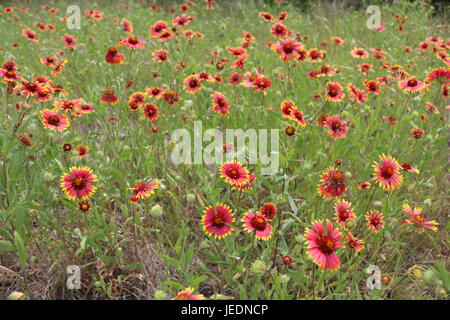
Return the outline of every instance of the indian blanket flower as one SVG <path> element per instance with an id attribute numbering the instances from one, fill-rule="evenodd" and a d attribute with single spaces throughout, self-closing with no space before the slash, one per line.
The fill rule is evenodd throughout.
<path id="1" fill-rule="evenodd" d="M 326 96 L 326 100 L 336 102 L 340 101 L 345 97 L 345 93 L 343 93 L 343 89 L 339 83 L 335 82 L 327 82 L 328 91 Z"/>
<path id="2" fill-rule="evenodd" d="M 45 57 L 40 59 L 40 62 L 48 67 L 56 67 L 56 64 L 58 60 L 58 57 L 56 56 L 52 56 L 48 57 Z"/>
<path id="3" fill-rule="evenodd" d="M 410 172 L 412 172 L 418 174 L 420 173 L 420 170 L 412 166 L 410 166 L 412 165 L 408 163 L 404 163 L 399 166 L 401 166 L 403 170 Z"/>
<path id="4" fill-rule="evenodd" d="M 62 114 L 60 115 L 57 111 L 46 109 L 45 109 L 41 111 L 42 121 L 44 127 L 53 130 L 58 131 L 62 131 L 66 129 L 70 126 L 70 121 L 67 117 L 66 115 Z"/>
<path id="5" fill-rule="evenodd" d="M 285 25 L 281 23 L 275 23 L 271 28 L 271 32 L 273 36 L 280 38 L 285 36 L 289 34 L 289 31 Z"/>
<path id="6" fill-rule="evenodd" d="M 243 167 L 239 162 L 233 161 L 235 162 L 230 162 L 222 164 L 219 169 L 220 175 L 225 181 L 231 185 L 239 185 L 237 186 L 243 185 L 249 182 L 249 173 L 247 169 Z"/>
<path id="7" fill-rule="evenodd" d="M 408 205 L 410 204 L 403 204 L 402 207 L 403 211 L 409 216 L 409 219 L 404 220 L 402 224 L 409 224 L 413 225 L 418 233 L 422 233 L 427 229 L 437 232 L 437 227 L 438 223 L 437 222 L 433 220 L 429 221 L 426 221 L 422 215 L 422 208 L 417 207 L 413 209 Z"/>
<path id="8" fill-rule="evenodd" d="M 247 212 L 241 220 L 243 223 L 243 228 L 248 232 L 254 232 L 254 236 L 259 240 L 267 240 L 271 238 L 272 226 L 268 223 L 268 219 L 263 214 L 259 213 Z"/>
<path id="9" fill-rule="evenodd" d="M 373 168 L 374 168 L 373 178 L 379 185 L 379 186 L 385 190 L 390 191 L 400 188 L 403 182 L 403 176 L 399 172 L 400 166 L 398 162 L 391 156 L 387 156 L 383 154 L 380 157 L 381 163 L 374 162 Z"/>
<path id="10" fill-rule="evenodd" d="M 384 229 L 383 215 L 377 210 L 370 210 L 372 211 L 366 213 L 366 219 L 368 227 L 372 232 L 379 232 L 383 227 Z"/>
<path id="11" fill-rule="evenodd" d="M 186 288 L 186 289 L 179 292 L 178 293 L 172 300 L 205 300 L 205 297 L 201 294 L 193 295 L 194 289 L 190 287 Z"/>
<path id="12" fill-rule="evenodd" d="M 415 77 L 411 77 L 411 78 L 401 81 L 398 82 L 398 87 L 404 91 L 416 92 L 424 88 L 425 87 L 425 83 L 421 81 L 420 81 Z"/>
<path id="13" fill-rule="evenodd" d="M 133 27 L 132 23 L 128 20 L 124 18 L 124 19 L 121 20 L 121 26 L 124 32 L 128 33 L 132 33 L 133 31 Z"/>
<path id="14" fill-rule="evenodd" d="M 174 104 L 179 102 L 179 97 L 177 92 L 173 90 L 168 90 L 163 93 L 163 97 L 164 101 L 165 101 L 170 105 Z"/>
<path id="15" fill-rule="evenodd" d="M 240 47 L 235 47 L 235 48 L 228 46 L 227 45 L 226 49 L 229 53 L 236 57 L 238 57 L 246 54 L 247 52 L 244 48 Z"/>
<path id="16" fill-rule="evenodd" d="M 377 95 L 380 93 L 380 85 L 377 81 L 373 80 L 368 80 L 364 82 L 364 85 L 369 93 Z"/>
<path id="17" fill-rule="evenodd" d="M 342 236 L 338 229 L 335 229 L 331 221 L 327 220 L 326 223 L 326 232 L 323 221 L 314 221 L 311 228 L 306 229 L 304 237 L 308 247 L 307 253 L 311 258 L 321 269 L 330 270 L 337 270 L 340 266 L 340 260 L 335 251 L 339 248 L 343 248 L 344 246 L 341 242 Z"/>
<path id="18" fill-rule="evenodd" d="M 129 98 L 128 103 L 131 109 L 136 109 L 143 105 L 145 102 L 146 98 L 146 94 L 142 92 L 135 92 L 131 94 Z"/>
<path id="19" fill-rule="evenodd" d="M 304 127 L 306 126 L 306 122 L 303 117 L 303 113 L 301 112 L 296 108 L 293 108 L 289 117 L 289 119 L 290 119 L 294 121 L 302 127 Z"/>
<path id="20" fill-rule="evenodd" d="M 37 37 L 36 32 L 30 29 L 23 29 L 22 31 L 22 35 L 23 35 L 29 40 L 34 42 L 38 42 L 39 41 L 39 37 Z"/>
<path id="21" fill-rule="evenodd" d="M 170 60 L 168 57 L 168 51 L 161 49 L 160 49 L 153 52 L 152 55 L 154 57 L 153 60 L 154 61 L 162 63 L 163 62 L 169 62 Z"/>
<path id="22" fill-rule="evenodd" d="M 30 95 L 35 96 L 37 93 L 37 89 L 38 91 L 39 84 L 35 82 L 32 82 L 24 81 L 23 85 L 20 88 L 23 92 L 26 95 Z"/>
<path id="23" fill-rule="evenodd" d="M 347 187 L 345 174 L 341 171 L 334 168 L 335 167 L 330 167 L 324 172 L 321 177 L 321 181 L 318 186 L 318 193 L 324 197 L 324 198 L 328 198 L 339 197 L 345 192 Z"/>
<path id="24" fill-rule="evenodd" d="M 167 22 L 163 21 L 157 21 L 155 24 L 150 27 L 150 36 L 156 38 L 161 36 L 164 31 L 168 29 L 168 25 Z"/>
<path id="25" fill-rule="evenodd" d="M 118 103 L 118 99 L 115 95 L 115 93 L 114 89 L 110 88 L 108 88 L 104 90 L 101 101 L 105 103 L 111 104 L 115 104 Z"/>
<path id="26" fill-rule="evenodd" d="M 213 209 L 212 205 L 205 209 L 202 217 L 202 221 L 203 229 L 207 235 L 220 239 L 224 238 L 229 235 L 233 232 L 233 228 L 231 225 L 235 220 L 232 211 L 229 206 L 218 203 Z"/>
<path id="27" fill-rule="evenodd" d="M 282 102 L 280 107 L 281 113 L 283 118 L 290 118 L 293 110 L 297 108 L 294 101 L 288 100 Z"/>
<path id="28" fill-rule="evenodd" d="M 132 188 L 130 188 L 133 192 L 133 196 L 137 198 L 138 199 L 144 199 L 149 197 L 153 194 L 154 194 L 157 189 L 159 189 L 159 180 L 153 180 L 147 183 L 145 182 L 139 182 L 135 184 Z"/>
<path id="29" fill-rule="evenodd" d="M 359 184 L 358 185 L 358 189 L 360 190 L 369 189 L 371 186 L 372 185 L 368 182 L 363 182 Z"/>
<path id="30" fill-rule="evenodd" d="M 233 85 L 237 85 L 242 81 L 243 77 L 242 75 L 236 72 L 234 72 L 228 79 L 231 84 Z"/>
<path id="31" fill-rule="evenodd" d="M 308 57 L 311 62 L 320 62 L 324 57 L 324 52 L 315 48 L 311 49 L 310 49 L 307 54 Z"/>
<path id="32" fill-rule="evenodd" d="M 346 136 L 347 130 L 347 122 L 344 120 L 340 119 L 339 115 L 335 115 L 333 116 L 328 116 L 323 126 L 329 128 L 328 131 L 332 138 L 336 139 L 339 138 L 343 138 Z"/>
<path id="33" fill-rule="evenodd" d="M 348 246 L 358 252 L 364 249 L 364 241 L 363 241 L 352 235 L 353 234 L 349 232 L 346 237 L 347 243 Z"/>
<path id="34" fill-rule="evenodd" d="M 161 98 L 164 92 L 164 90 L 163 88 L 151 87 L 146 90 L 146 92 L 147 96 L 152 97 L 157 99 Z"/>
<path id="35" fill-rule="evenodd" d="M 369 53 L 363 49 L 361 48 L 354 48 L 351 52 L 352 56 L 356 58 L 358 58 L 365 59 L 369 57 Z"/>
<path id="36" fill-rule="evenodd" d="M 78 155 L 81 159 L 82 158 L 88 155 L 89 149 L 87 146 L 80 145 L 75 148 L 76 151 L 78 151 Z"/>
<path id="37" fill-rule="evenodd" d="M 450 68 L 446 68 L 442 67 L 441 68 L 437 68 L 427 73 L 426 78 L 427 81 L 446 81 L 450 80 Z"/>
<path id="38" fill-rule="evenodd" d="M 184 14 L 177 16 L 172 20 L 172 24 L 176 26 L 180 29 L 182 29 L 192 21 L 195 19 L 191 16 Z"/>
<path id="39" fill-rule="evenodd" d="M 263 92 L 263 94 L 266 94 L 266 90 L 272 87 L 272 81 L 268 78 L 262 75 L 260 75 L 256 77 L 257 78 L 253 81 L 252 86 L 253 90 L 257 92 Z"/>
<path id="40" fill-rule="evenodd" d="M 69 34 L 65 34 L 62 36 L 62 40 L 63 40 L 65 45 L 67 48 L 71 48 L 75 46 L 76 44 L 76 38 L 73 36 Z"/>
<path id="41" fill-rule="evenodd" d="M 93 113 L 95 109 L 94 108 L 91 104 L 81 104 L 77 106 L 77 110 L 82 113 L 88 114 Z"/>
<path id="42" fill-rule="evenodd" d="M 264 203 L 263 206 L 260 207 L 260 213 L 264 215 L 268 220 L 273 220 L 277 213 L 277 208 L 274 204 L 270 203 Z"/>
<path id="43" fill-rule="evenodd" d="M 275 50 L 285 62 L 289 62 L 290 59 L 297 59 L 299 56 L 298 50 L 301 48 L 301 44 L 293 39 L 289 38 L 288 39 L 284 39 L 279 41 L 279 42 L 274 48 Z"/>
<path id="44" fill-rule="evenodd" d="M 145 117 L 150 121 L 154 121 L 158 119 L 159 111 L 158 107 L 155 105 L 151 103 L 146 103 L 142 110 L 144 114 Z"/>
<path id="45" fill-rule="evenodd" d="M 81 201 L 86 200 L 92 196 L 96 191 L 96 187 L 92 184 L 97 181 L 97 176 L 93 174 L 92 170 L 87 167 L 71 167 L 68 173 L 63 174 L 60 179 L 62 188 L 66 196 L 70 200 L 77 200 Z"/>
<path id="46" fill-rule="evenodd" d="M 77 99 L 75 100 L 59 99 L 53 103 L 55 109 L 59 109 L 64 111 L 66 112 L 73 111 L 81 104 L 81 100 Z"/>
<path id="47" fill-rule="evenodd" d="M 338 223 L 343 227 L 345 227 L 348 222 L 353 221 L 354 221 L 355 217 L 355 216 L 351 208 L 351 203 L 346 201 L 347 200 L 337 200 L 334 207 L 335 211 L 335 218 Z"/>
<path id="48" fill-rule="evenodd" d="M 129 48 L 130 49 L 137 49 L 142 48 L 145 44 L 146 43 L 142 40 L 141 40 L 134 36 L 129 36 L 127 37 L 122 39 L 120 43 L 120 44 Z"/>
<path id="49" fill-rule="evenodd" d="M 229 112 L 229 103 L 226 99 L 226 98 L 223 94 L 219 92 L 216 92 L 211 95 L 213 98 L 212 102 L 213 110 L 214 111 L 218 113 L 223 115 L 227 115 Z"/>
<path id="50" fill-rule="evenodd" d="M 110 48 L 109 48 L 106 55 L 105 56 L 105 60 L 107 63 L 115 65 L 124 63 L 125 57 L 121 54 L 120 54 L 116 48 L 112 47 Z"/>
<path id="51" fill-rule="evenodd" d="M 425 131 L 419 128 L 415 129 L 411 129 L 410 132 L 412 137 L 416 139 L 420 139 L 425 132 Z"/>
<path id="52" fill-rule="evenodd" d="M 198 75 L 190 75 L 184 80 L 183 87 L 186 91 L 188 93 L 192 94 L 196 93 L 201 89 L 203 85 L 202 86 L 201 80 Z"/>
<path id="53" fill-rule="evenodd" d="M 347 87 L 347 88 L 349 91 L 349 98 L 351 101 L 355 101 L 359 104 L 361 104 L 365 102 L 367 100 L 368 96 L 366 92 L 355 87 L 353 84 L 349 83 Z"/>

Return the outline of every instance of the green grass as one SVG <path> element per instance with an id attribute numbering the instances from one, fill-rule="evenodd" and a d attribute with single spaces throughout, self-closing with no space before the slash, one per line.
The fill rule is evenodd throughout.
<path id="1" fill-rule="evenodd" d="M 40 110 L 50 108 L 57 97 L 43 103 L 8 93 L 4 82 L 0 89 L 0 265 L 7 269 L 0 276 L 0 298 L 18 290 L 33 299 L 152 299 L 158 289 L 169 298 L 189 286 L 211 298 L 260 299 L 428 299 L 446 298 L 449 289 L 448 270 L 448 145 L 449 137 L 447 101 L 443 100 L 436 81 L 427 92 L 411 94 L 402 92 L 394 81 L 383 87 L 379 96 L 370 95 L 365 104 L 358 104 L 346 98 L 339 103 L 325 103 L 326 80 L 337 81 L 345 88 L 349 82 L 362 89 L 365 80 L 388 75 L 388 70 L 380 68 L 386 60 L 422 80 L 431 69 L 447 66 L 430 51 L 418 51 L 418 44 L 433 35 L 449 40 L 445 21 L 419 2 L 403 2 L 380 7 L 386 31 L 376 32 L 366 29 L 366 12 L 323 5 L 304 12 L 290 4 L 266 4 L 260 1 L 240 1 L 218 3 L 215 10 L 205 10 L 203 0 L 186 12 L 196 18 L 186 27 L 205 35 L 189 44 L 181 35 L 163 43 L 149 37 L 149 27 L 158 20 L 170 21 L 181 12 L 153 11 L 136 0 L 124 10 L 124 2 L 81 2 L 81 30 L 69 30 L 61 18 L 71 1 L 58 1 L 51 4 L 60 11 L 53 18 L 37 1 L 27 4 L 29 12 L 19 12 L 24 3 L 2 2 L 0 10 L 12 5 L 16 10 L 0 15 L 0 61 L 14 59 L 24 79 L 45 75 L 64 88 L 68 99 L 82 99 L 96 108 L 94 113 L 75 119 L 65 132 L 51 132 L 42 126 Z M 257 178 L 251 191 L 239 192 L 233 190 L 219 177 L 217 165 L 172 165 L 170 135 L 176 129 L 185 128 L 192 132 L 194 120 L 201 120 L 204 128 L 280 129 L 280 172 L 273 176 L 261 176 L 259 164 L 246 166 Z M 337 161 L 347 178 L 348 189 L 342 197 L 352 203 L 357 218 L 350 231 L 365 242 L 366 248 L 358 254 L 347 248 L 337 250 L 342 265 L 338 271 L 320 271 L 307 255 L 303 234 L 314 220 L 333 219 L 335 199 L 324 200 L 316 191 L 322 172 Z M 277 16 L 282 10 L 289 13 L 286 24 L 289 29 L 308 37 L 303 47 L 325 49 L 326 55 L 322 63 L 304 62 L 287 66 L 265 43 L 278 40 L 269 33 L 271 25 L 257 15 L 261 10 Z M 90 200 L 91 210 L 85 213 L 79 211 L 77 202 L 68 200 L 61 191 L 59 178 L 73 166 L 89 166 L 98 177 L 97 192 Z M 171 88 L 180 94 L 180 103 L 169 105 L 161 99 L 152 101 L 159 106 L 158 133 L 152 133 L 150 123 L 138 113 L 127 110 L 128 95 L 152 86 Z M 420 174 L 404 172 L 404 182 L 400 189 L 390 192 L 384 191 L 371 180 L 373 163 L 382 153 L 390 154 L 401 163 L 409 163 L 420 170 Z M 235 211 L 235 233 L 220 241 L 206 236 L 200 223 L 203 208 L 218 202 L 229 204 Z M 244 213 L 257 210 L 264 202 L 273 202 L 279 209 L 271 240 L 252 242 L 252 236 L 243 230 L 240 220 Z M 116 23 L 125 17 L 133 23 L 135 35 L 147 42 L 145 48 L 132 52 L 123 46 L 118 49 L 127 59 L 124 65 L 112 66 L 104 61 L 105 52 L 126 35 Z M 213 50 L 231 63 L 234 59 L 224 48 L 239 46 L 244 29 L 256 38 L 248 50 L 249 57 L 243 70 L 226 68 L 219 70 L 211 63 Z M 226 79 L 234 72 L 257 71 L 272 79 L 273 86 L 264 97 L 243 86 L 231 86 Z M 419 234 L 401 224 L 408 216 L 400 209 L 404 202 L 422 208 L 425 219 L 439 222 L 438 231 Z M 282 117 L 279 110 L 282 100 L 294 100 L 307 122 L 305 129 L 298 126 L 294 138 L 284 135 L 284 128 L 295 123 Z M 321 113 L 338 114 L 349 123 L 346 138 L 333 140 L 325 128 L 317 126 L 316 119 Z M 203 72 L 222 75 L 225 83 L 205 83 L 199 93 L 190 96 L 182 88 L 182 82 L 189 74 Z M 136 205 L 130 203 L 131 187 L 145 178 L 161 179 L 161 187 L 154 195 Z M 383 275 L 389 275 L 393 281 L 380 289 L 368 290 L 366 269 L 371 264 L 379 266 Z M 366 228 L 365 211 L 378 209 L 384 214 L 385 228 L 375 235 Z M 68 63 L 55 79 L 40 58 L 59 54 L 62 50 Z M 211 111 L 211 93 L 221 91 L 230 102 L 230 113 L 226 118 Z M 349 52 L 355 47 L 384 49 L 387 60 L 354 59 Z M 82 289 L 68 291 L 66 267 L 70 265 L 82 266 Z M 324 62 L 340 69 L 335 76 L 312 79 L 305 76 L 309 70 L 321 67 Z M 417 280 L 407 272 L 415 264 L 427 269 L 436 266 L 432 281 Z M 89 155 L 84 158 L 61 151 L 64 143 L 89 146 Z M 114 87 L 120 102 L 112 107 L 100 102 L 103 90 Z M 151 53 L 160 48 L 167 50 L 171 61 L 161 65 L 153 61 Z M 73 51 L 66 49 L 60 37 L 66 33 L 76 36 L 77 44 Z M 83 16 L 86 9 L 97 9 L 103 11 L 103 20 L 96 21 Z M 35 29 L 40 39 L 36 44 L 20 34 L 23 28 Z M 32 133 L 33 147 L 24 146 L 18 139 L 18 134 Z M 261 275 L 252 271 L 253 261 L 260 259 L 268 267 Z M 57 31 L 38 31 L 35 22 L 53 23 Z M 342 47 L 321 42 L 337 35 L 346 41 Z M 358 64 L 364 62 L 374 64 L 367 77 L 358 71 Z M 398 31 L 396 13 L 407 17 L 404 34 Z M 413 139 L 409 131 L 417 127 L 426 131 L 421 139 Z M 290 255 L 295 263 L 289 267 L 281 265 L 281 255 Z M 163 216 L 151 216 L 151 208 L 158 203 L 163 209 Z M 428 113 L 426 101 L 434 102 L 441 114 Z M 363 181 L 371 181 L 372 187 L 361 192 L 356 186 Z M 391 127 L 382 116 L 395 116 L 399 123 Z M 292 83 L 280 81 L 279 76 L 288 70 Z M 28 102 L 31 108 L 17 111 L 15 105 Z M 106 121 L 110 117 L 119 117 L 116 125 Z M 123 86 L 133 78 L 134 84 L 126 90 Z M 186 68 L 173 69 L 182 62 L 186 62 Z M 422 122 L 420 114 L 426 114 L 428 122 Z M 16 133 L 14 126 L 24 117 Z M 407 45 L 413 49 L 411 53 L 404 52 Z"/>

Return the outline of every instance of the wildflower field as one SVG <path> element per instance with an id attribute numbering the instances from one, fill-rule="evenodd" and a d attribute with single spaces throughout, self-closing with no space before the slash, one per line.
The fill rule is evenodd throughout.
<path id="1" fill-rule="evenodd" d="M 449 255 L 449 182 L 450 42 L 447 13 L 423 1 L 375 2 L 346 7 L 351 1 L 280 1 L 94 1 L 4 1 L 0 2 L 0 299 L 284 299 L 447 299 L 450 288 Z M 377 6 L 375 11 L 365 11 L 372 4 Z"/>

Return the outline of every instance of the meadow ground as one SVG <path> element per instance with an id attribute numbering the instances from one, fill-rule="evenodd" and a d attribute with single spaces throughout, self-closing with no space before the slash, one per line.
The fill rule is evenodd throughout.
<path id="1" fill-rule="evenodd" d="M 0 297 L 43 299 L 166 299 L 175 298 L 242 299 L 447 299 L 450 288 L 448 208 L 450 41 L 444 15 L 426 3 L 405 1 L 380 6 L 381 24 L 375 30 L 368 29 L 366 7 L 344 8 L 336 2 L 299 8 L 289 1 L 220 1 L 213 3 L 197 0 L 193 2 L 151 5 L 149 1 L 1 1 L 0 6 L 0 78 L 0 267 Z M 180 128 L 194 137 L 195 122 L 205 129 L 218 129 L 217 142 L 226 129 L 276 129 L 279 136 L 268 145 L 276 170 L 268 173 L 260 152 L 254 160 L 256 141 L 249 133 L 249 145 L 239 150 L 238 140 L 218 147 L 229 156 L 246 150 L 242 163 L 187 163 L 174 156 L 183 144 L 172 135 Z M 192 143 L 192 156 L 201 149 Z M 255 131 L 259 142 L 264 140 L 259 131 Z"/>

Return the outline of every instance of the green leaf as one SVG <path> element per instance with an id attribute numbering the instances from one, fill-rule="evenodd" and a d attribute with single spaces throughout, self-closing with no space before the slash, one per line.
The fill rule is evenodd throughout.
<path id="1" fill-rule="evenodd" d="M 22 237 L 21 237 L 19 233 L 15 231 L 14 234 L 14 244 L 16 249 L 19 256 L 19 260 L 22 268 L 25 268 L 26 266 L 26 251 L 25 244 Z"/>
<path id="2" fill-rule="evenodd" d="M 10 241 L 0 240 L 0 249 L 6 250 L 9 251 L 14 251 L 15 249 L 14 244 Z"/>

